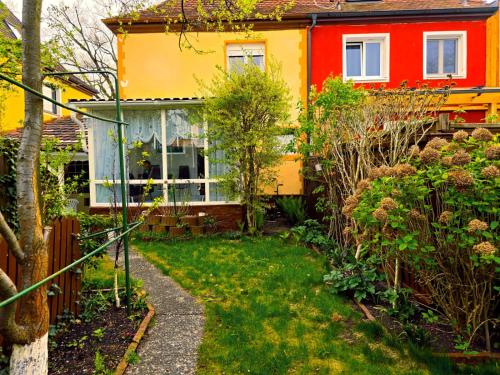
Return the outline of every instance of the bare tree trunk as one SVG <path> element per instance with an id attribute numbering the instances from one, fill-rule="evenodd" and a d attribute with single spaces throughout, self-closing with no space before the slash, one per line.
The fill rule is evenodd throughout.
<path id="1" fill-rule="evenodd" d="M 48 256 L 46 242 L 44 237 L 41 213 L 40 195 L 39 167 L 42 132 L 43 100 L 27 92 L 25 92 L 25 122 L 17 163 L 17 198 L 19 218 L 21 256 L 16 256 L 22 271 L 22 290 L 46 277 Z M 6 325 L 2 325 L 2 333 L 7 333 L 6 339 L 13 344 L 10 366 L 10 375 L 38 374 L 42 375 L 48 373 L 48 349 L 47 345 L 49 318 L 46 287 L 41 287 L 21 299 L 19 306 L 19 323 L 11 315 Z M 40 28 L 42 0 L 23 0 L 23 84 L 42 92 L 40 53 Z M 15 315 L 15 308 L 10 308 L 8 312 Z"/>

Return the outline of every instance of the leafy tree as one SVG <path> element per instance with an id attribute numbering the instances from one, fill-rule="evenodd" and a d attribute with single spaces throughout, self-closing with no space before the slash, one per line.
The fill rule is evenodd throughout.
<path id="1" fill-rule="evenodd" d="M 245 211 L 245 227 L 251 232 L 256 230 L 258 213 L 262 206 L 262 187 L 271 182 L 275 174 L 273 168 L 279 164 L 283 149 L 278 138 L 282 131 L 281 125 L 289 118 L 289 93 L 285 82 L 281 77 L 281 72 L 278 66 L 271 64 L 264 73 L 258 66 L 251 63 L 241 65 L 227 73 L 220 68 L 210 83 L 200 83 L 206 98 L 203 113 L 208 124 L 206 133 L 209 143 L 208 155 L 212 162 L 223 164 L 223 170 L 218 177 L 227 194 L 232 197 L 239 196 Z"/>

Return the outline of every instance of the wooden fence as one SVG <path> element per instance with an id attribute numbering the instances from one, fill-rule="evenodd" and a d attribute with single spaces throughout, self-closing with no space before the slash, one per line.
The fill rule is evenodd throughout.
<path id="1" fill-rule="evenodd" d="M 78 234 L 80 229 L 80 224 L 76 219 L 70 218 L 63 218 L 53 221 L 49 244 L 49 254 L 47 275 L 53 274 L 81 257 L 79 243 L 74 234 Z M 77 315 L 80 313 L 80 306 L 81 272 L 79 267 L 75 269 L 68 271 L 57 277 L 47 284 L 49 293 L 48 299 L 50 315 L 50 323 L 55 324 L 60 316 L 67 312 Z M 7 245 L 4 240 L 0 236 L 0 266 L 16 284 L 19 291 L 21 288 L 21 268 L 17 263 L 15 258 L 8 249 Z"/>

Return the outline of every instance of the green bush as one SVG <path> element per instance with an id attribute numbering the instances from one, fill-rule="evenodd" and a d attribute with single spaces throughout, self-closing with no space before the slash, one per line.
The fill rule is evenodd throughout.
<path id="1" fill-rule="evenodd" d="M 276 203 L 282 212 L 286 217 L 290 224 L 294 225 L 301 224 L 305 221 L 306 217 L 306 210 L 305 203 L 302 197 L 281 197 L 276 199 Z"/>
<path id="2" fill-rule="evenodd" d="M 404 264 L 414 271 L 417 282 L 426 288 L 448 322 L 464 337 L 470 341 L 480 332 L 483 325 L 498 322 L 498 297 L 500 289 L 500 258 L 498 249 L 500 244 L 500 146 L 498 136 L 493 136 L 487 129 L 476 129 L 470 138 L 465 131 L 456 132 L 452 142 L 437 138 L 430 141 L 421 152 L 415 145 L 411 150 L 406 163 L 398 164 L 393 167 L 384 166 L 371 170 L 369 179 L 360 182 L 355 194 L 347 199 L 342 212 L 355 223 L 348 230 L 359 244 L 362 257 L 377 256 L 381 261 L 390 287 L 398 290 L 400 281 L 393 271 Z"/>

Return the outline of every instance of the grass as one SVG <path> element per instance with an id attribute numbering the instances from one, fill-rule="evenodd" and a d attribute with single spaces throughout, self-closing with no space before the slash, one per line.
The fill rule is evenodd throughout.
<path id="1" fill-rule="evenodd" d="M 134 241 L 135 247 L 164 273 L 174 279 L 205 305 L 206 313 L 205 335 L 199 351 L 198 374 L 371 374 L 451 374 L 455 371 L 447 359 L 431 359 L 424 353 L 410 346 L 404 346 L 397 340 L 386 335 L 383 329 L 375 323 L 366 323 L 347 300 L 328 291 L 321 279 L 326 272 L 326 259 L 303 247 L 283 243 L 279 238 L 269 237 L 231 240 L 220 237 L 209 237 L 190 240 L 164 243 Z"/>

